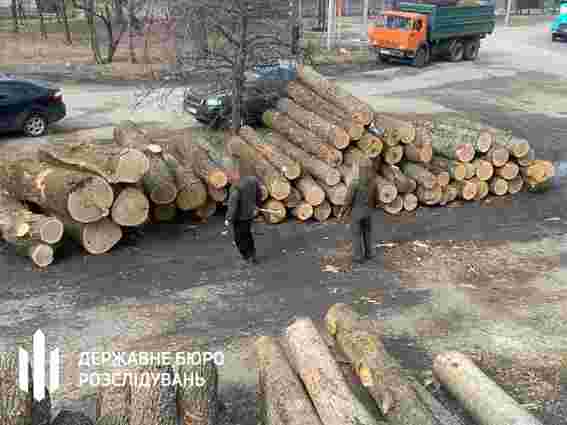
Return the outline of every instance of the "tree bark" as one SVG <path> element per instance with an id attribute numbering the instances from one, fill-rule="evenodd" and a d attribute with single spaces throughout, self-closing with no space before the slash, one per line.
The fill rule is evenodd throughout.
<path id="1" fill-rule="evenodd" d="M 313 216 L 317 221 L 322 222 L 326 221 L 331 216 L 332 210 L 331 204 L 326 200 L 324 201 L 320 205 L 313 208 Z"/>
<path id="2" fill-rule="evenodd" d="M 338 183 L 337 185 L 331 186 L 326 185 L 324 182 L 319 181 L 318 184 L 323 190 L 326 196 L 326 199 L 330 201 L 333 205 L 345 205 L 348 190 L 347 186 L 343 183 Z"/>
<path id="3" fill-rule="evenodd" d="M 343 160 L 342 152 L 328 144 L 321 138 L 305 129 L 295 122 L 288 116 L 280 112 L 269 110 L 262 115 L 263 122 L 270 128 L 277 131 L 287 137 L 291 142 L 305 150 L 308 153 L 312 154 L 324 162 L 333 167 L 340 165 Z"/>
<path id="4" fill-rule="evenodd" d="M 318 178 L 319 180 L 324 181 L 331 186 L 339 183 L 341 178 L 339 171 L 311 155 L 287 140 L 283 135 L 273 132 L 271 136 L 272 143 L 279 148 L 287 155 L 300 163 L 303 170 L 308 173 Z"/>
<path id="5" fill-rule="evenodd" d="M 203 222 L 207 222 L 209 218 L 215 214 L 217 210 L 217 202 L 209 198 L 208 198 L 205 204 L 198 208 L 194 210 L 194 213 L 197 218 Z"/>
<path id="6" fill-rule="evenodd" d="M 487 181 L 493 176 L 494 172 L 494 168 L 491 162 L 482 159 L 478 159 L 473 161 L 473 165 L 475 169 L 475 175 L 482 181 Z"/>
<path id="7" fill-rule="evenodd" d="M 277 109 L 281 112 L 286 114 L 292 119 L 303 127 L 322 139 L 326 142 L 338 149 L 344 149 L 350 144 L 350 138 L 346 131 L 336 125 L 325 120 L 315 113 L 308 110 L 302 107 L 289 98 L 281 98 L 277 104 Z"/>
<path id="8" fill-rule="evenodd" d="M 178 208 L 183 211 L 193 210 L 202 206 L 206 203 L 207 197 L 207 187 L 197 176 L 191 168 L 183 165 L 179 160 L 172 155 L 165 153 L 163 158 L 167 165 L 174 175 L 177 188 L 177 195 L 175 201 Z M 225 191 L 225 188 L 218 189 L 209 185 L 215 190 Z"/>
<path id="9" fill-rule="evenodd" d="M 466 175 L 466 168 L 464 163 L 457 161 L 451 160 L 438 156 L 434 156 L 431 161 L 431 165 L 440 169 L 448 172 L 451 178 L 455 180 L 460 181 L 464 180 Z"/>
<path id="10" fill-rule="evenodd" d="M 70 29 L 69 22 L 66 5 L 67 5 L 65 0 L 61 0 L 60 5 L 64 28 L 65 36 L 65 42 L 69 45 L 73 44 L 72 43 L 72 37 Z"/>
<path id="11" fill-rule="evenodd" d="M 239 133 L 240 137 L 255 148 L 259 153 L 263 157 L 275 167 L 289 180 L 294 180 L 301 176 L 301 165 L 297 161 L 292 159 L 287 155 L 277 146 L 278 138 L 272 137 L 273 133 L 270 133 L 261 138 L 253 128 L 245 126 L 240 129 Z"/>
<path id="12" fill-rule="evenodd" d="M 445 128 L 434 127 L 432 130 L 432 146 L 434 154 L 440 155 L 447 158 L 464 162 L 469 162 L 474 158 L 475 152 L 473 144 L 462 141 L 462 137 L 457 130 L 453 131 L 445 131 Z"/>
<path id="13" fill-rule="evenodd" d="M 150 207 L 150 203 L 142 189 L 134 186 L 126 186 L 119 189 L 111 210 L 111 216 L 113 221 L 120 226 L 138 226 L 146 222 L 148 218 Z"/>
<path id="14" fill-rule="evenodd" d="M 286 208 L 293 208 L 297 206 L 302 202 L 303 202 L 303 196 L 299 190 L 294 187 L 292 187 L 290 193 L 290 194 L 283 202 Z"/>
<path id="15" fill-rule="evenodd" d="M 171 222 L 176 218 L 177 214 L 177 208 L 174 202 L 170 204 L 156 205 L 152 205 L 151 212 L 151 217 L 154 222 Z"/>
<path id="16" fill-rule="evenodd" d="M 456 182 L 457 187 L 459 192 L 459 198 L 468 201 L 473 200 L 477 194 L 479 189 L 477 184 L 469 179 L 467 180 Z"/>
<path id="17" fill-rule="evenodd" d="M 552 177 L 549 172 L 548 168 L 543 161 L 535 160 L 529 166 L 525 167 L 520 167 L 520 173 L 523 178 L 527 180 L 528 179 L 535 183 L 540 183 L 544 181 L 549 177 Z"/>
<path id="18" fill-rule="evenodd" d="M 103 218 L 96 222 L 88 223 L 82 223 L 74 221 L 69 217 L 59 216 L 65 226 L 65 230 L 68 235 L 83 246 L 86 251 L 91 254 L 102 254 L 109 251 L 119 242 L 122 237 L 122 231 L 119 225 L 107 218 Z"/>
<path id="19" fill-rule="evenodd" d="M 227 147 L 230 153 L 251 165 L 256 175 L 261 178 L 266 185 L 271 196 L 275 199 L 281 201 L 289 196 L 291 186 L 289 181 L 267 160 L 261 157 L 259 153 L 250 145 L 245 142 L 240 136 L 232 136 L 227 142 Z"/>
<path id="20" fill-rule="evenodd" d="M 522 176 L 518 176 L 513 179 L 508 181 L 508 193 L 513 194 L 515 194 L 519 192 L 523 189 L 524 185 L 524 180 Z"/>
<path id="21" fill-rule="evenodd" d="M 85 223 L 93 222 L 108 215 L 114 199 L 112 187 L 102 178 L 95 175 L 65 168 L 57 167 L 31 159 L 11 162 L 5 161 L 0 163 L 0 183 L 5 190 L 20 199 L 34 203 L 45 209 L 51 210 L 57 213 L 69 213 L 75 220 Z"/>
<path id="22" fill-rule="evenodd" d="M 355 145 L 369 158 L 373 159 L 379 156 L 382 152 L 384 147 L 381 139 L 367 132 Z"/>
<path id="23" fill-rule="evenodd" d="M 263 215 L 266 221 L 271 224 L 275 224 L 280 223 L 285 220 L 287 214 L 285 206 L 281 201 L 273 199 L 269 199 L 263 204 L 262 208 L 268 210 L 275 212 L 262 212 Z"/>
<path id="24" fill-rule="evenodd" d="M 464 143 L 470 143 L 478 153 L 486 153 L 496 141 L 496 136 L 492 130 L 478 122 L 474 122 L 455 115 L 453 116 L 445 116 L 441 119 L 433 119 L 433 125 L 439 133 L 444 131 L 448 133 L 454 134 Z"/>
<path id="25" fill-rule="evenodd" d="M 325 193 L 322 187 L 309 175 L 305 175 L 296 181 L 296 187 L 301 193 L 304 200 L 308 203 L 313 206 L 318 206 L 322 204 L 325 199 Z"/>
<path id="26" fill-rule="evenodd" d="M 400 163 L 404 155 L 404 147 L 401 145 L 397 145 L 393 146 L 385 146 L 383 152 L 382 157 L 385 163 L 393 165 Z"/>
<path id="27" fill-rule="evenodd" d="M 430 164 L 424 164 L 424 167 L 434 175 L 436 183 L 442 187 L 446 187 L 450 183 L 451 177 L 449 172 L 440 167 L 438 167 L 429 163 Z"/>
<path id="28" fill-rule="evenodd" d="M 511 397 L 507 394 L 493 381 L 487 376 L 466 356 L 457 352 L 447 352 L 438 355 L 434 360 L 433 367 L 434 374 L 448 390 L 465 408 L 468 413 L 481 425 L 504 425 L 517 424 L 542 425 L 542 423 L 524 409 Z"/>
<path id="29" fill-rule="evenodd" d="M 418 208 L 419 201 L 417 197 L 414 193 L 404 193 L 403 195 L 402 193 L 403 199 L 403 206 L 404 210 L 409 212 L 413 211 Z"/>
<path id="30" fill-rule="evenodd" d="M 501 146 L 507 149 L 511 156 L 517 158 L 521 158 L 527 155 L 531 147 L 528 141 L 511 136 L 511 132 L 509 137 L 503 137 L 498 139 L 496 143 Z"/>
<path id="31" fill-rule="evenodd" d="M 504 165 L 509 159 L 509 153 L 507 149 L 497 145 L 493 145 L 482 158 L 492 163 L 494 167 L 499 167 Z"/>
<path id="32" fill-rule="evenodd" d="M 394 200 L 398 195 L 398 191 L 395 184 L 385 178 L 381 176 L 376 176 L 377 192 L 377 198 L 381 203 L 388 204 L 394 201 Z"/>
<path id="33" fill-rule="evenodd" d="M 104 178 L 110 183 L 137 183 L 148 172 L 150 164 L 148 159 L 144 153 L 136 149 L 90 143 L 75 143 L 71 144 L 51 144 L 40 147 L 38 153 L 39 159 L 57 166 L 74 167 L 82 171 L 96 174 Z"/>
<path id="34" fill-rule="evenodd" d="M 439 423 L 427 406 L 422 402 L 421 393 L 421 386 L 417 380 L 404 372 L 397 361 L 389 355 L 375 332 L 361 320 L 355 312 L 348 306 L 344 304 L 335 304 L 329 310 L 325 319 L 327 328 L 336 340 L 337 344 L 353 365 L 355 371 L 376 402 L 389 424 L 402 425 L 435 425 Z"/>
<path id="35" fill-rule="evenodd" d="M 349 187 L 352 183 L 355 177 L 355 171 L 356 171 L 352 166 L 343 164 L 344 165 L 339 166 L 338 169 L 340 171 L 342 179 L 346 186 Z"/>
<path id="36" fill-rule="evenodd" d="M 400 120 L 391 116 L 385 114 L 373 113 L 373 122 L 375 126 L 383 129 L 391 133 L 395 142 L 405 144 L 410 144 L 416 141 L 417 132 L 415 126 L 408 122 Z"/>
<path id="37" fill-rule="evenodd" d="M 433 151 L 432 144 L 428 142 L 414 142 L 403 146 L 404 154 L 405 158 L 413 162 L 428 163 L 432 160 L 433 155 Z"/>
<path id="38" fill-rule="evenodd" d="M 404 199 L 402 195 L 398 195 L 394 200 L 389 203 L 378 202 L 378 206 L 382 209 L 389 214 L 394 215 L 396 215 L 400 213 L 404 208 Z"/>
<path id="39" fill-rule="evenodd" d="M 411 178 L 421 185 L 428 189 L 432 189 L 436 181 L 435 177 L 432 173 L 422 166 L 416 163 L 405 161 L 400 164 L 400 168 L 404 174 Z"/>
<path id="40" fill-rule="evenodd" d="M 477 193 L 474 198 L 475 201 L 479 201 L 486 198 L 490 192 L 488 183 L 485 181 L 481 180 L 477 177 L 473 177 L 470 181 L 476 185 L 477 187 Z"/>
<path id="41" fill-rule="evenodd" d="M 169 387 L 165 385 L 161 385 L 161 378 L 160 374 L 164 372 L 165 367 L 161 367 L 153 365 L 140 367 L 132 371 L 132 377 L 135 382 L 144 384 L 135 386 L 136 390 L 132 391 L 130 409 L 129 425 L 144 425 L 148 424 L 165 425 L 172 425 L 176 423 L 171 421 L 174 418 L 165 416 L 162 411 L 166 400 L 162 400 L 162 396 Z M 175 400 L 167 400 L 167 403 L 175 405 Z"/>
<path id="42" fill-rule="evenodd" d="M 345 152 L 343 158 L 343 164 L 346 165 L 355 165 L 363 159 L 367 157 L 366 156 L 362 150 L 354 146 L 350 146 Z"/>
<path id="43" fill-rule="evenodd" d="M 15 352 L 4 352 L 0 357 L 0 388 L 3 404 L 0 408 L 0 414 L 3 418 L 5 425 L 16 425 L 20 423 L 29 423 L 32 416 L 32 406 L 30 393 L 19 388 L 18 382 L 18 356 Z"/>
<path id="44" fill-rule="evenodd" d="M 505 195 L 508 191 L 509 184 L 506 180 L 499 177 L 492 177 L 489 181 L 489 191 L 493 194 L 500 196 Z"/>
<path id="45" fill-rule="evenodd" d="M 178 367 L 177 374 L 181 382 L 195 380 L 203 380 L 203 385 L 180 385 L 177 399 L 177 403 L 182 425 L 213 425 L 217 424 L 219 413 L 218 380 L 218 368 L 214 361 L 202 361 L 197 364 L 189 364 Z"/>
<path id="46" fill-rule="evenodd" d="M 516 158 L 516 161 L 519 166 L 529 166 L 531 162 L 535 160 L 535 151 L 531 148 L 530 148 L 527 154 L 522 157 L 518 158 Z"/>
<path id="47" fill-rule="evenodd" d="M 260 197 L 261 202 L 264 202 L 268 200 L 269 198 L 269 192 L 266 186 L 260 178 L 258 183 L 259 183 L 261 198 Z"/>
<path id="48" fill-rule="evenodd" d="M 441 186 L 436 184 L 431 188 L 427 188 L 423 186 L 419 185 L 416 190 L 416 195 L 421 203 L 430 206 L 439 204 L 443 198 L 443 190 Z"/>
<path id="49" fill-rule="evenodd" d="M 459 191 L 455 183 L 450 183 L 448 186 L 443 188 L 443 194 L 442 199 L 440 203 L 443 206 L 457 199 Z"/>
<path id="50" fill-rule="evenodd" d="M 463 163 L 465 168 L 465 179 L 468 180 L 472 178 L 476 175 L 476 169 L 472 163 L 470 162 L 465 162 L 467 163 Z"/>
<path id="51" fill-rule="evenodd" d="M 188 168 L 191 167 L 194 173 L 205 182 L 218 189 L 225 187 L 228 183 L 228 178 L 225 171 L 211 159 L 209 154 L 206 149 L 198 145 L 193 145 L 189 146 L 185 145 L 177 145 L 177 151 L 182 164 Z"/>
<path id="52" fill-rule="evenodd" d="M 395 165 L 383 164 L 380 169 L 380 172 L 383 177 L 395 185 L 398 192 L 401 193 L 407 193 L 415 191 L 416 187 L 415 181 L 408 177 L 401 171 L 399 167 Z"/>
<path id="53" fill-rule="evenodd" d="M 306 202 L 301 202 L 300 204 L 291 210 L 291 214 L 296 218 L 301 221 L 305 221 L 313 217 L 314 213 L 314 207 L 308 203 Z"/>
<path id="54" fill-rule="evenodd" d="M 501 167 L 496 167 L 494 170 L 494 174 L 499 177 L 503 178 L 507 180 L 511 180 L 518 176 L 520 169 L 516 163 L 512 162 L 508 162 Z"/>
<path id="55" fill-rule="evenodd" d="M 258 362 L 259 388 L 261 396 L 259 401 L 263 406 L 262 418 L 264 425 L 289 425 L 294 423 L 308 425 L 323 425 L 308 396 L 302 383 L 286 357 L 284 351 L 275 338 L 264 336 L 256 340 L 255 345 Z"/>
<path id="56" fill-rule="evenodd" d="M 376 425 L 378 421 L 373 415 L 370 406 L 365 406 L 353 393 L 345 379 L 337 362 L 313 322 L 309 319 L 299 318 L 286 329 L 286 337 L 290 350 L 291 361 L 295 364 L 298 372 L 322 421 L 326 425 Z"/>
<path id="57" fill-rule="evenodd" d="M 131 408 L 130 402 L 132 391 L 132 386 L 130 380 L 126 379 L 130 370 L 123 368 L 112 368 L 112 373 L 115 378 L 121 385 L 99 386 L 97 390 L 96 413 L 97 423 L 104 424 L 128 424 Z"/>

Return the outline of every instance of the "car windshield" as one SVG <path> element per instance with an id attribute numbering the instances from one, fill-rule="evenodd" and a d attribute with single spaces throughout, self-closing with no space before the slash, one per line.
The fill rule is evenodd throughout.
<path id="1" fill-rule="evenodd" d="M 220 97 L 214 97 L 207 99 L 207 105 L 210 106 L 218 106 L 222 105 L 222 98 Z"/>
<path id="2" fill-rule="evenodd" d="M 567 4 L 562 4 L 560 7 L 560 15 L 567 15 Z"/>
<path id="3" fill-rule="evenodd" d="M 405 17 L 388 15 L 382 15 L 377 17 L 375 21 L 375 27 L 381 27 L 390 29 L 394 29 L 411 30 L 412 26 L 412 22 L 411 19 Z"/>

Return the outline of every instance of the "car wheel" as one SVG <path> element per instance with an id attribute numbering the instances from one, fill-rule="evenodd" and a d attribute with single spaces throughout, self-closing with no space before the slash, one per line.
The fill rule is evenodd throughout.
<path id="1" fill-rule="evenodd" d="M 476 59 L 478 55 L 480 44 L 481 43 L 477 40 L 470 40 L 465 43 L 464 48 L 463 56 L 465 60 L 469 60 L 470 61 Z"/>
<path id="2" fill-rule="evenodd" d="M 557 41 L 557 36 L 553 34 L 551 39 L 553 43 L 554 42 Z"/>
<path id="3" fill-rule="evenodd" d="M 37 137 L 41 136 L 45 134 L 47 130 L 47 121 L 42 115 L 38 114 L 31 114 L 24 122 L 22 128 L 25 135 L 29 137 Z"/>
<path id="4" fill-rule="evenodd" d="M 422 68 L 426 66 L 429 61 L 429 51 L 427 48 L 423 47 L 418 50 L 414 59 L 413 60 L 413 66 L 414 66 L 418 68 Z"/>
<path id="5" fill-rule="evenodd" d="M 460 41 L 456 41 L 450 53 L 450 61 L 453 62 L 458 62 L 462 60 L 463 59 L 464 51 L 464 47 L 463 42 Z"/>

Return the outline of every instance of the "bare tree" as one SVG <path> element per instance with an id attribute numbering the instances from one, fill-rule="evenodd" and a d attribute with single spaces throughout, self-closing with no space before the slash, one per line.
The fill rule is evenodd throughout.
<path id="1" fill-rule="evenodd" d="M 18 34 L 19 30 L 19 21 L 18 8 L 18 4 L 17 0 L 11 0 L 11 9 L 13 28 L 13 32 Z"/>
<path id="2" fill-rule="evenodd" d="M 65 40 L 67 44 L 71 45 L 72 43 L 72 38 L 69 23 L 67 11 L 67 4 L 68 6 L 67 0 L 61 0 L 57 3 L 57 7 L 59 11 L 58 13 L 61 17 L 63 22 L 65 34 Z"/>

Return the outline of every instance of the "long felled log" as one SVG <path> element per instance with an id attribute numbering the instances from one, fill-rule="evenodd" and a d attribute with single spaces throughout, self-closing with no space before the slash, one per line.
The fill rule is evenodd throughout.
<path id="1" fill-rule="evenodd" d="M 134 383 L 144 383 L 145 385 L 137 385 L 131 395 L 130 408 L 129 425 L 144 425 L 148 424 L 165 425 L 175 425 L 177 418 L 171 415 L 164 415 L 164 401 L 171 405 L 170 410 L 176 407 L 176 399 L 164 400 L 163 396 L 170 387 L 176 388 L 171 384 L 167 385 L 162 383 L 161 374 L 167 370 L 167 367 L 155 365 L 136 367 L 132 372 L 132 378 Z"/>
<path id="2" fill-rule="evenodd" d="M 131 407 L 130 402 L 133 389 L 131 380 L 128 379 L 130 370 L 125 368 L 112 368 L 112 378 L 121 385 L 97 386 L 96 411 L 97 424 L 108 425 L 116 424 L 123 425 L 128 424 L 131 411 Z"/>
<path id="3" fill-rule="evenodd" d="M 442 201 L 443 197 L 443 188 L 439 185 L 434 185 L 434 187 L 428 189 L 423 186 L 419 185 L 416 191 L 416 195 L 421 203 L 429 206 L 438 204 Z"/>
<path id="4" fill-rule="evenodd" d="M 288 98 L 281 98 L 277 104 L 277 109 L 287 115 L 302 126 L 338 149 L 344 149 L 350 142 L 350 138 L 346 131 L 336 125 L 325 120 L 315 113 L 308 110 L 298 105 L 292 100 Z"/>
<path id="5" fill-rule="evenodd" d="M 308 110 L 317 114 L 325 120 L 336 125 L 346 131 L 351 140 L 359 140 L 362 136 L 364 132 L 364 126 L 361 124 L 348 119 L 344 116 L 344 112 L 334 105 L 326 101 L 310 89 L 295 81 L 291 81 L 288 85 L 288 95 L 299 105 Z"/>
<path id="6" fill-rule="evenodd" d="M 381 176 L 376 176 L 377 196 L 378 201 L 382 203 L 387 204 L 393 202 L 398 195 L 398 191 L 395 184 Z"/>
<path id="7" fill-rule="evenodd" d="M 283 135 L 274 132 L 269 136 L 271 139 L 271 143 L 279 147 L 284 153 L 300 163 L 303 170 L 331 186 L 338 184 L 340 182 L 341 176 L 339 171 L 311 155 L 287 140 Z"/>
<path id="8" fill-rule="evenodd" d="M 402 145 L 395 145 L 393 146 L 385 146 L 383 152 L 382 157 L 385 163 L 392 165 L 397 164 L 401 161 L 404 155 L 404 149 Z"/>
<path id="9" fill-rule="evenodd" d="M 473 144 L 468 141 L 464 141 L 463 132 L 464 131 L 457 128 L 448 127 L 444 126 L 441 122 L 434 120 L 431 127 L 432 135 L 432 147 L 435 154 L 441 155 L 447 158 L 457 160 L 464 162 L 469 162 L 474 158 L 475 150 Z"/>
<path id="10" fill-rule="evenodd" d="M 351 165 L 347 165 L 343 164 L 337 168 L 340 172 L 342 177 L 343 182 L 348 186 L 350 186 L 355 177 L 356 172 L 355 168 Z"/>
<path id="11" fill-rule="evenodd" d="M 353 120 L 366 126 L 370 123 L 373 117 L 372 109 L 366 104 L 347 91 L 343 89 L 335 83 L 327 79 L 310 67 L 306 66 L 299 66 L 297 75 L 300 81 L 309 87 L 319 95 L 328 101 L 338 106 L 349 114 Z"/>
<path id="12" fill-rule="evenodd" d="M 324 201 L 320 205 L 313 208 L 313 217 L 320 222 L 322 222 L 328 219 L 331 215 L 332 211 L 332 207 L 330 203 L 326 200 L 325 201 Z"/>
<path id="13" fill-rule="evenodd" d="M 483 153 L 488 151 L 496 141 L 496 136 L 491 128 L 484 126 L 482 123 L 469 120 L 457 115 L 454 114 L 450 115 L 445 115 L 443 118 L 434 120 L 435 126 L 440 132 L 444 130 L 448 133 L 456 135 L 462 142 L 471 144 L 474 148 L 476 152 Z"/>
<path id="14" fill-rule="evenodd" d="M 261 202 L 264 202 L 268 200 L 270 195 L 269 196 L 269 192 L 266 186 L 261 179 L 259 179 L 258 184 L 259 184 L 260 192 L 260 198 Z"/>
<path id="15" fill-rule="evenodd" d="M 263 216 L 268 223 L 273 224 L 281 223 L 286 217 L 286 209 L 284 204 L 280 201 L 274 199 L 270 199 L 262 205 L 262 209 L 267 210 L 262 212 Z"/>
<path id="16" fill-rule="evenodd" d="M 345 379 L 336 360 L 312 321 L 306 318 L 299 318 L 286 329 L 286 337 L 290 350 L 290 357 L 308 392 L 322 422 L 326 425 L 376 425 L 379 421 L 374 417 L 369 408 L 363 404 L 353 393 Z"/>
<path id="17" fill-rule="evenodd" d="M 266 160 L 250 145 L 245 142 L 241 137 L 234 136 L 227 139 L 227 147 L 230 153 L 245 161 L 252 166 L 256 174 L 266 185 L 271 196 L 277 200 L 283 200 L 289 195 L 290 189 L 290 183 L 270 162 Z"/>
<path id="18" fill-rule="evenodd" d="M 517 158 L 521 158 L 527 155 L 531 147 L 527 140 L 522 139 L 512 136 L 510 130 L 499 130 L 502 132 L 507 132 L 505 136 L 497 139 L 496 143 L 501 146 L 505 147 L 513 157 Z"/>
<path id="19" fill-rule="evenodd" d="M 381 175 L 395 185 L 399 193 L 407 193 L 415 191 L 416 187 L 415 181 L 404 174 L 399 167 L 395 165 L 383 164 L 380 169 Z"/>
<path id="20" fill-rule="evenodd" d="M 465 162 L 467 163 L 463 163 L 463 164 L 465 168 L 465 179 L 468 180 L 472 178 L 476 175 L 476 169 L 472 162 Z"/>
<path id="21" fill-rule="evenodd" d="M 322 188 L 326 195 L 326 199 L 328 199 L 332 204 L 337 205 L 345 205 L 348 190 L 347 186 L 343 183 L 338 183 L 337 185 L 331 186 L 319 181 L 318 184 Z"/>
<path id="22" fill-rule="evenodd" d="M 422 400 L 422 394 L 425 390 L 416 379 L 405 373 L 397 361 L 388 354 L 380 340 L 368 323 L 364 321 L 348 306 L 342 303 L 333 305 L 327 313 L 325 320 L 329 333 L 334 337 L 341 350 L 352 363 L 356 373 L 367 388 L 379 407 L 389 424 L 404 425 L 436 425 L 444 422 L 439 422 L 440 417 L 436 417 L 426 404 Z"/>
<path id="23" fill-rule="evenodd" d="M 424 164 L 424 168 L 425 168 L 431 172 L 434 176 L 436 180 L 436 183 L 443 187 L 446 187 L 449 183 L 451 179 L 449 172 L 440 167 L 430 164 Z"/>
<path id="24" fill-rule="evenodd" d="M 183 211 L 187 211 L 195 209 L 205 204 L 207 197 L 207 189 L 204 183 L 197 176 L 191 168 L 183 165 L 177 158 L 170 154 L 166 153 L 162 156 L 167 165 L 174 174 L 177 187 L 177 195 L 175 202 L 178 208 Z M 217 190 L 224 190 L 223 188 Z"/>
<path id="25" fill-rule="evenodd" d="M 119 189 L 111 210 L 111 216 L 113 221 L 120 226 L 137 226 L 143 224 L 148 218 L 150 207 L 150 203 L 144 192 L 140 188 L 133 186 L 126 186 Z"/>
<path id="26" fill-rule="evenodd" d="M 314 134 L 308 130 L 302 127 L 285 114 L 272 110 L 268 110 L 262 114 L 262 119 L 266 126 L 286 136 L 290 141 L 329 165 L 335 167 L 341 164 L 343 160 L 341 151 L 326 143 L 324 139 Z"/>
<path id="27" fill-rule="evenodd" d="M 184 167 L 192 169 L 195 174 L 204 182 L 218 189 L 225 187 L 228 183 L 228 177 L 224 169 L 218 164 L 212 160 L 207 149 L 202 145 L 192 142 L 186 138 L 173 146 L 172 152 Z"/>
<path id="28" fill-rule="evenodd" d="M 296 188 L 292 186 L 290 192 L 290 194 L 283 202 L 286 208 L 293 208 L 299 205 L 303 200 L 303 196 L 301 192 Z"/>
<path id="29" fill-rule="evenodd" d="M 417 134 L 416 128 L 409 122 L 403 121 L 389 115 L 385 114 L 373 113 L 373 124 L 377 127 L 381 128 L 387 131 L 390 130 L 394 130 L 393 138 L 398 142 L 404 144 L 408 144 L 412 143 L 416 140 Z"/>
<path id="30" fill-rule="evenodd" d="M 434 156 L 431 161 L 431 165 L 448 172 L 452 179 L 459 181 L 464 180 L 466 175 L 466 168 L 464 163 L 457 161 L 451 160 L 438 156 Z"/>
<path id="31" fill-rule="evenodd" d="M 405 158 L 411 161 L 416 162 L 427 163 L 431 161 L 433 156 L 433 150 L 431 142 L 418 142 L 408 144 L 403 146 Z"/>
<path id="32" fill-rule="evenodd" d="M 111 220 L 105 217 L 96 222 L 88 223 L 81 223 L 74 221 L 69 217 L 60 215 L 58 216 L 63 222 L 65 227 L 65 231 L 69 236 L 82 245 L 85 250 L 91 254 L 102 254 L 109 251 L 119 242 L 123 235 L 122 230 L 119 225 L 115 223 Z"/>
<path id="33" fill-rule="evenodd" d="M 532 415 L 507 394 L 493 381 L 487 376 L 465 355 L 457 352 L 448 352 L 437 355 L 432 366 L 434 374 L 447 389 L 465 408 L 468 413 L 481 425 L 508 425 L 512 424 L 543 425 L 540 421 Z"/>
<path id="34" fill-rule="evenodd" d="M 311 205 L 316 206 L 320 205 L 325 199 L 325 193 L 322 187 L 309 175 L 305 175 L 296 181 L 296 188 L 301 192 L 303 199 Z"/>
<path id="35" fill-rule="evenodd" d="M 185 365 L 179 366 L 176 372 L 181 382 L 187 382 L 187 385 L 181 385 L 178 392 L 177 402 L 178 410 L 181 420 L 181 425 L 214 425 L 218 423 L 220 404 L 218 394 L 218 368 L 216 364 L 213 360 L 207 360 L 198 362 L 188 362 Z M 202 385 L 191 384 L 191 382 L 202 382 Z"/>
<path id="36" fill-rule="evenodd" d="M 287 179 L 292 180 L 297 179 L 301 174 L 301 166 L 299 162 L 292 159 L 284 153 L 278 146 L 274 145 L 271 133 L 261 138 L 253 128 L 245 126 L 239 130 L 239 134 L 244 140 L 255 148 L 258 152 L 284 175 Z"/>
<path id="37" fill-rule="evenodd" d="M 256 340 L 255 345 L 258 362 L 259 390 L 261 396 L 259 402 L 263 406 L 261 418 L 265 425 L 283 425 L 288 424 L 323 425 L 301 382 L 286 357 L 284 351 L 276 339 L 272 337 L 264 336 Z"/>
<path id="38" fill-rule="evenodd" d="M 149 169 L 149 160 L 143 152 L 137 149 L 123 147 L 114 145 L 89 143 L 73 143 L 71 144 L 51 144 L 40 147 L 38 151 L 38 159 L 60 166 L 71 166 L 87 172 L 96 174 L 104 178 L 110 183 L 135 183 L 141 180 L 144 175 Z"/>
<path id="39" fill-rule="evenodd" d="M 436 181 L 435 176 L 429 171 L 424 167 L 416 163 L 405 161 L 400 164 L 400 168 L 406 175 L 414 180 L 419 184 L 423 186 L 428 189 L 432 189 Z"/>
<path id="40" fill-rule="evenodd" d="M 359 162 L 366 157 L 365 153 L 360 149 L 354 146 L 350 146 L 350 147 L 346 149 L 344 153 L 343 160 L 344 165 L 348 165 L 350 166 L 355 165 Z"/>
<path id="41" fill-rule="evenodd" d="M 74 220 L 85 223 L 93 222 L 108 215 L 114 199 L 114 194 L 112 188 L 102 177 L 66 168 L 56 167 L 46 163 L 28 159 L 13 162 L 5 161 L 0 163 L 0 185 L 12 195 L 23 200 L 35 203 L 45 210 L 50 210 L 61 214 L 69 213 Z"/>
<path id="42" fill-rule="evenodd" d="M 383 143 L 381 139 L 367 132 L 356 144 L 359 149 L 364 152 L 367 157 L 372 159 L 378 157 L 382 153 L 383 147 Z"/>
<path id="43" fill-rule="evenodd" d="M 30 392 L 19 389 L 18 364 L 18 356 L 16 352 L 2 352 L 0 355 L 0 389 L 2 396 L 2 403 L 0 406 L 0 416 L 3 424 L 8 425 L 31 424 L 32 412 L 32 406 Z"/>
<path id="44" fill-rule="evenodd" d="M 306 202 L 301 202 L 300 204 L 293 208 L 292 207 L 291 213 L 294 217 L 301 221 L 305 221 L 313 217 L 314 211 L 314 207 L 308 203 Z"/>

